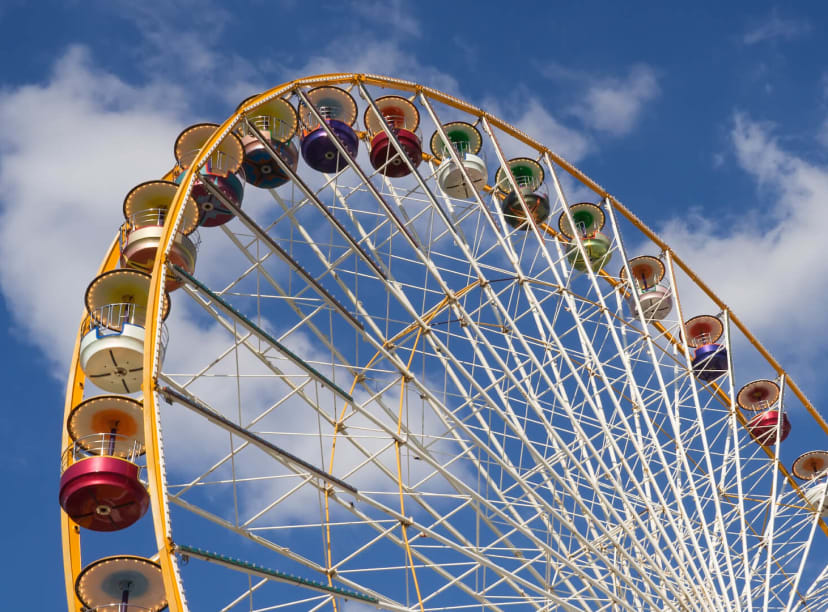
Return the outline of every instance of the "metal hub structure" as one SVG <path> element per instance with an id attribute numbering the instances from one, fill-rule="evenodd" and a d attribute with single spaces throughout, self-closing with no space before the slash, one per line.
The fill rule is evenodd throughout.
<path id="1" fill-rule="evenodd" d="M 142 554 L 159 564 L 170 610 L 464 610 L 827 610 L 826 525 L 786 466 L 807 448 L 797 445 L 797 429 L 821 431 L 828 448 L 828 426 L 786 372 L 676 253 L 615 198 L 545 145 L 475 106 L 419 84 L 375 75 L 335 74 L 296 80 L 249 99 L 208 138 L 184 172 L 166 215 L 149 291 L 143 355 L 143 430 L 151 517 L 132 527 L 135 550 L 113 550 L 108 554 Z M 247 185 L 243 209 L 205 179 L 199 184 L 234 216 L 230 223 L 201 230 L 201 249 L 194 273 L 171 264 L 169 256 L 194 184 L 223 141 L 241 133 L 256 136 L 289 182 L 266 192 Z M 363 113 L 379 112 L 374 99 L 391 94 L 407 99 L 421 115 L 416 138 L 452 142 L 445 126 L 462 121 L 481 134 L 482 145 L 474 155 L 456 143 L 413 163 L 388 120 L 381 127 L 397 155 L 394 174 L 369 162 L 370 135 L 358 122 L 359 153 L 352 158 L 307 92 L 322 85 L 347 91 Z M 250 116 L 277 97 L 309 114 L 334 146 L 340 170 L 330 175 L 287 163 Z M 745 382 L 771 378 L 780 389 L 777 407 L 797 416 L 789 439 L 754 438 L 736 395 Z M 82 610 L 75 588 L 87 533 L 61 513 L 68 607 Z M 76 351 L 68 379 L 66 413 L 98 392 L 80 367 Z M 683 322 L 707 314 L 722 324 L 718 340 L 688 338 Z M 162 348 L 164 289 L 172 282 L 169 346 Z M 705 370 L 696 351 L 713 346 L 723 375 Z M 629 260 L 648 257 L 650 278 L 638 278 Z M 519 158 L 531 161 L 531 185 L 509 163 Z M 117 239 L 98 273 L 118 268 Z M 663 303 L 641 307 L 655 288 Z M 487 186 L 477 177 L 488 166 Z"/>

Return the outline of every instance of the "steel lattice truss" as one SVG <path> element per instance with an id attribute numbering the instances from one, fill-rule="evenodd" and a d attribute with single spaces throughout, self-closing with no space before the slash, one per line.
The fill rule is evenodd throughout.
<path id="1" fill-rule="evenodd" d="M 170 347 L 157 375 L 163 464 L 173 540 L 360 593 L 362 602 L 280 581 L 242 564 L 178 563 L 178 575 L 193 609 L 356 609 L 367 604 L 386 609 L 699 610 L 823 610 L 828 608 L 828 571 L 820 568 L 824 528 L 774 454 L 750 437 L 733 394 L 752 374 L 738 363 L 751 349 L 729 322 L 672 263 L 672 255 L 646 239 L 610 199 L 593 197 L 606 214 L 613 261 L 600 273 L 574 271 L 569 259 L 572 248 L 557 231 L 556 219 L 584 197 L 584 188 L 548 155 L 526 148 L 482 118 L 466 115 L 421 93 L 408 96 L 420 107 L 425 138 L 442 123 L 459 119 L 478 124 L 491 174 L 516 152 L 542 163 L 551 209 L 548 225 L 516 230 L 504 222 L 498 194 L 490 189 L 463 201 L 443 195 L 435 180 L 436 159 L 421 164 L 415 177 L 389 180 L 361 158 L 336 175 L 322 175 L 300 166 L 300 180 L 272 192 L 272 202 L 248 207 L 231 223 L 206 233 L 196 274 L 175 295 Z M 658 327 L 630 314 L 628 285 L 617 275 L 631 257 L 661 254 L 677 306 Z M 691 374 L 680 322 L 699 313 L 700 304 L 722 318 L 732 366 L 728 375 L 707 386 Z M 383 93 L 360 84 L 350 85 L 363 108 Z M 298 87 L 286 94 L 296 105 L 304 95 Z"/>

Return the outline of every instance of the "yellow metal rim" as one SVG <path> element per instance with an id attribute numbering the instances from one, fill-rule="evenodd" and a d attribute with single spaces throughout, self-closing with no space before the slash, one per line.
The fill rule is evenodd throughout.
<path id="1" fill-rule="evenodd" d="M 157 427 L 154 372 L 155 359 L 159 338 L 159 320 L 164 292 L 164 267 L 180 215 L 191 191 L 196 168 L 200 167 L 214 151 L 223 138 L 229 135 L 245 114 L 272 99 L 296 89 L 341 84 L 364 84 L 421 94 L 427 98 L 481 119 L 543 155 L 547 154 L 552 161 L 609 204 L 629 222 L 670 256 L 671 261 L 680 269 L 723 311 L 727 311 L 731 322 L 766 360 L 778 375 L 785 375 L 787 385 L 824 432 L 828 435 L 828 424 L 782 367 L 727 306 L 658 235 L 605 189 L 562 157 L 515 127 L 477 107 L 448 94 L 410 81 L 371 74 L 349 73 L 336 73 L 308 77 L 287 82 L 248 99 L 215 130 L 188 167 L 169 209 L 161 239 L 163 257 L 156 257 L 152 270 L 147 314 L 143 371 L 144 407 L 144 421 L 147 455 L 147 471 L 156 544 L 170 611 L 180 612 L 186 609 L 176 576 L 174 548 L 169 525 L 159 450 L 160 435 Z M 61 527 L 67 598 L 70 610 L 81 612 L 81 604 L 75 596 L 74 583 L 81 568 L 79 529 L 61 511 Z M 78 354 L 82 328 L 80 325 L 67 383 L 64 423 L 74 406 L 82 400 L 85 377 L 80 368 Z M 117 268 L 119 254 L 117 236 L 101 264 L 98 274 Z M 69 443 L 68 432 L 63 430 L 61 448 Z M 783 465 L 779 470 L 793 482 Z M 172 170 L 163 178 L 172 179 Z M 822 530 L 828 533 L 823 521 Z"/>

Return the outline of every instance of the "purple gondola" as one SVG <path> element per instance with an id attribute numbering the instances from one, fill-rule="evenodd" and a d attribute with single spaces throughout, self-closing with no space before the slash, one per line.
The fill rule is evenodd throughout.
<path id="1" fill-rule="evenodd" d="M 302 157 L 310 167 L 320 172 L 329 173 L 337 172 L 348 166 L 348 161 L 341 154 L 335 143 L 331 139 L 328 130 L 337 139 L 352 159 L 357 155 L 359 140 L 352 127 L 356 119 L 357 113 L 356 103 L 349 93 L 337 87 L 321 86 L 307 91 L 307 97 L 325 122 L 327 130 L 319 123 L 311 109 L 304 103 L 300 104 L 299 113 L 303 126 L 301 144 Z"/>
<path id="2" fill-rule="evenodd" d="M 723 325 L 716 317 L 708 315 L 699 315 L 688 320 L 685 325 L 689 346 L 695 349 L 692 364 L 693 371 L 698 378 L 705 382 L 711 382 L 726 373 L 728 369 L 728 355 L 725 347 L 716 343 L 723 333 Z"/>

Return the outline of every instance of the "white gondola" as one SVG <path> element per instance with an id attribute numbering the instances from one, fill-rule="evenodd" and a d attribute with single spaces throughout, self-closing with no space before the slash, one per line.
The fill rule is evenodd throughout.
<path id="1" fill-rule="evenodd" d="M 126 269 L 120 269 L 103 273 L 92 281 L 87 289 L 85 299 L 88 314 L 85 331 L 80 346 L 80 364 L 87 378 L 97 386 L 105 391 L 121 393 L 133 393 L 140 390 L 143 376 L 143 353 L 145 332 L 144 328 L 151 276 L 143 272 Z M 169 308 L 169 300 L 165 294 L 163 313 L 165 319 Z M 162 347 L 167 343 L 162 332 Z"/>
<path id="2" fill-rule="evenodd" d="M 445 143 L 439 131 L 435 131 L 432 136 L 430 145 L 433 155 L 441 160 L 436 172 L 437 181 L 442 191 L 450 197 L 465 199 L 472 197 L 474 193 L 481 191 L 487 182 L 487 168 L 485 162 L 478 154 L 482 147 L 482 138 L 478 130 L 470 124 L 463 122 L 451 122 L 442 126 L 450 143 Z M 471 186 L 465 181 L 461 168 L 451 159 L 449 147 L 454 149 L 471 182 Z"/>
<path id="3" fill-rule="evenodd" d="M 673 306 L 670 288 L 660 284 L 665 274 L 665 267 L 659 259 L 651 256 L 641 256 L 629 260 L 629 266 L 633 279 L 633 286 L 637 292 L 639 301 L 646 321 L 660 321 L 667 317 L 671 311 Z M 627 294 L 627 303 L 633 316 L 637 318 L 639 315 L 637 305 L 633 295 Z M 627 274 L 626 267 L 622 267 L 619 273 L 619 278 L 623 281 L 627 281 Z"/>
<path id="4" fill-rule="evenodd" d="M 828 519 L 828 451 L 810 451 L 797 458 L 792 467 L 792 473 L 800 479 L 810 482 L 803 487 L 803 495 L 813 511 L 819 514 L 822 519 Z"/>

